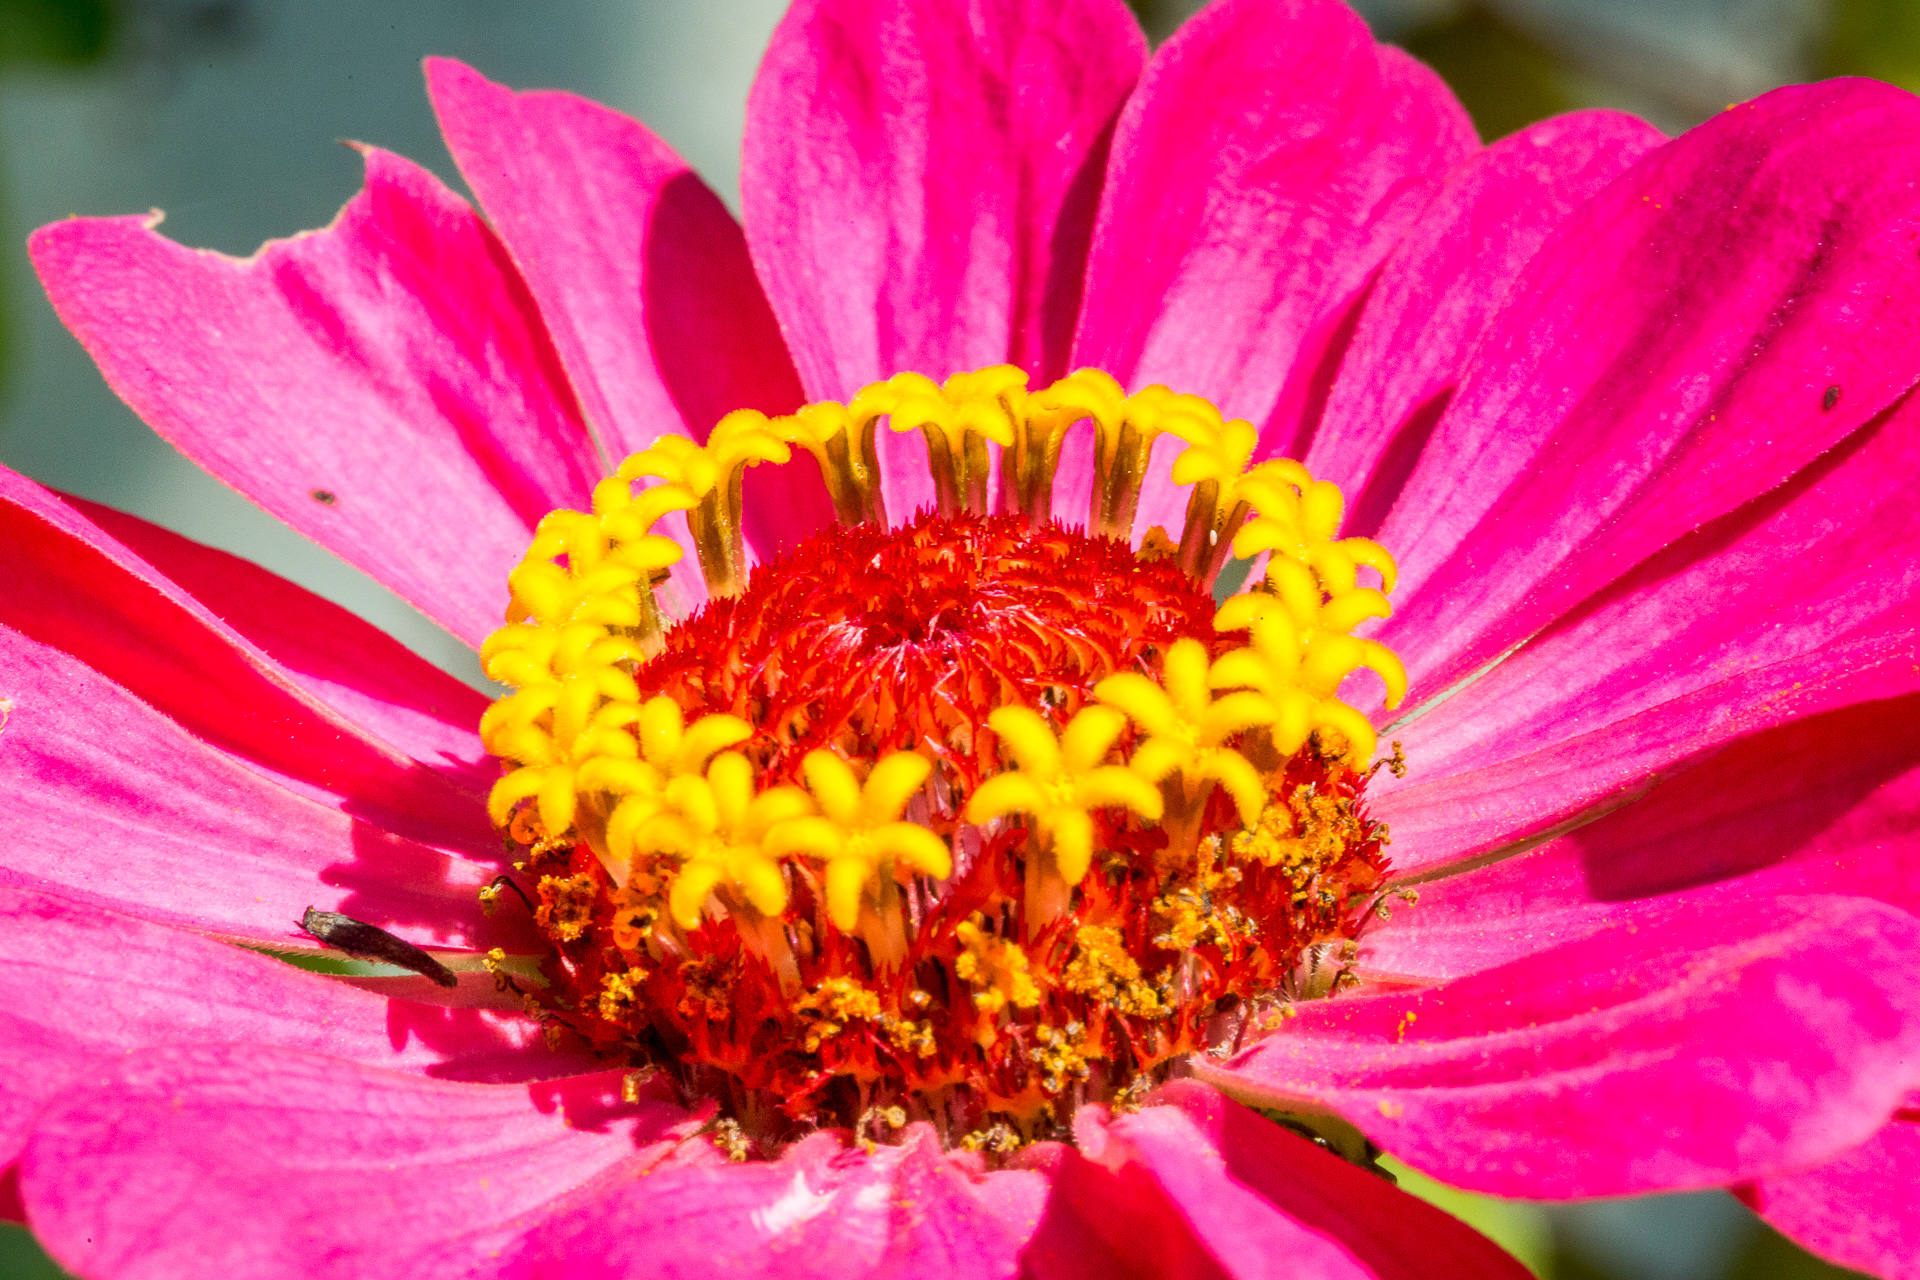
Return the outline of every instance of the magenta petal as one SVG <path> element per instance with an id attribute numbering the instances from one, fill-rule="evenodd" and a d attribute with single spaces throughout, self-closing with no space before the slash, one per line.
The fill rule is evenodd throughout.
<path id="1" fill-rule="evenodd" d="M 1920 1180 L 1920 1111 L 1889 1124 L 1866 1143 L 1830 1163 L 1805 1173 L 1768 1179 L 1740 1193 L 1772 1225 L 1807 1248 L 1831 1261 L 1889 1280 L 1916 1280 L 1920 1275 L 1920 1205 L 1913 1193 Z"/>
<path id="2" fill-rule="evenodd" d="M 527 281 L 579 392 L 585 415 L 612 458 L 641 450 L 666 429 L 701 437 L 727 412 L 740 407 L 785 414 L 800 405 L 800 385 L 753 270 L 739 226 L 718 199 L 674 151 L 642 124 L 596 103 L 565 92 L 515 92 L 450 59 L 430 58 L 425 65 L 429 91 L 453 156 Z"/>
<path id="3" fill-rule="evenodd" d="M 1892 697 L 1920 687 L 1920 671 L 1911 659 L 1920 638 L 1920 498 L 1906 479 L 1920 469 L 1920 402 L 1909 399 L 1879 425 L 1857 434 L 1782 487 L 1653 556 L 1470 685 L 1395 734 L 1415 766 L 1406 780 L 1383 779 L 1372 791 L 1372 810 L 1393 827 L 1403 875 L 1465 860 L 1556 826 L 1585 811 L 1616 806 L 1647 783 L 1736 739 L 1858 701 Z"/>
<path id="4" fill-rule="evenodd" d="M 193 600 L 254 646 L 300 688 L 378 739 L 481 796 L 499 772 L 479 741 L 477 725 L 488 699 L 350 612 L 246 560 L 190 540 L 139 518 L 70 496 L 67 503 L 191 596 Z M 309 759 L 318 754 L 318 735 L 304 735 L 299 753 Z M 201 688 L 181 702 L 206 708 L 210 691 Z M 145 631 L 145 647 L 151 652 L 160 629 Z M 204 725 L 201 736 L 219 736 Z M 68 593 L 83 584 L 67 582 Z"/>
<path id="5" fill-rule="evenodd" d="M 506 575 L 524 552 L 534 522 L 554 506 L 583 506 L 602 468 L 530 298 L 491 233 L 468 207 L 423 170 L 385 152 L 366 149 L 366 185 L 327 230 L 270 243 L 245 261 L 182 247 L 155 233 L 152 218 L 73 219 L 41 228 L 29 241 L 34 261 L 56 309 L 99 364 L 108 382 L 148 423 L 195 461 L 301 532 L 396 591 L 474 646 L 502 619 Z"/>
<path id="6" fill-rule="evenodd" d="M 1190 21 L 1159 51 L 1121 117 L 1089 259 L 1086 292 L 1071 363 L 1103 368 L 1133 391 L 1153 382 L 1209 397 L 1226 413 L 1269 428 L 1278 448 L 1293 440 L 1297 420 L 1312 399 L 1318 368 L 1370 274 L 1429 202 L 1445 174 L 1477 148 L 1470 121 L 1435 75 L 1396 50 L 1377 49 L 1360 19 L 1334 0 L 1225 0 Z M 1144 492 L 1137 528 L 1176 520 L 1186 497 L 1173 489 L 1161 462 Z"/>
<path id="7" fill-rule="evenodd" d="M 563 92 L 515 92 L 450 59 L 430 58 L 426 64 L 429 91 L 453 156 L 526 280 L 579 395 L 588 422 L 611 459 L 624 458 L 671 429 L 702 441 L 721 416 L 741 407 L 786 414 L 802 403 L 799 381 L 749 257 L 741 229 L 720 201 L 676 153 L 642 124 L 601 105 Z M 808 458 L 786 471 L 752 471 L 745 515 L 748 537 L 765 552 L 832 522 L 831 506 Z M 771 476 L 783 482 L 762 495 L 751 491 Z"/>
<path id="8" fill-rule="evenodd" d="M 63 1092 L 39 1117 L 22 1159 L 21 1192 L 32 1226 L 55 1259 L 76 1273 L 136 1280 L 194 1274 L 280 1277 L 399 1275 L 492 1276 L 498 1253 L 559 1200 L 594 1180 L 633 1176 L 658 1160 L 699 1123 L 657 1098 L 621 1104 L 621 1071 L 528 1085 L 476 1085 L 424 1079 L 294 1050 L 237 1045 L 172 1048 L 145 1054 Z"/>
<path id="9" fill-rule="evenodd" d="M 1019 1167 L 1044 1176 L 1046 1199 L 1021 1259 L 1023 1276 L 1038 1280 L 1076 1280 L 1088 1276 L 1126 1280 L 1222 1280 L 1229 1275 L 1169 1201 L 1166 1192 L 1138 1162 L 1126 1162 L 1113 1170 L 1060 1143 L 1046 1142 L 1024 1149 L 1016 1158 Z M 1090 1140 L 1088 1150 L 1098 1150 L 1106 1132 L 1103 1124 L 1084 1108 L 1076 1117 L 1076 1137 Z"/>
<path id="10" fill-rule="evenodd" d="M 1858 898 L 1773 898 L 1721 892 L 1684 902 L 1622 905 L 1606 932 L 1423 992 L 1307 1003 L 1275 1034 L 1220 1067 L 1199 1066 L 1199 1075 L 1245 1102 L 1331 1106 L 1393 1154 L 1449 1183 L 1497 1195 L 1564 1198 L 1716 1186 L 1828 1161 L 1877 1132 L 1914 1080 L 1920 1049 L 1920 974 L 1910 960 L 1920 945 L 1920 921 L 1902 911 Z"/>
<path id="11" fill-rule="evenodd" d="M 1513 281 L 1554 227 L 1663 138 L 1657 129 L 1633 117 L 1610 111 L 1584 111 L 1545 120 L 1502 140 L 1459 166 L 1431 207 L 1385 261 L 1367 297 L 1304 461 L 1315 476 L 1339 484 L 1349 499 L 1347 532 L 1367 535 L 1377 528 L 1456 386 L 1462 370 Z"/>
<path id="12" fill-rule="evenodd" d="M 1880 413 L 1920 376 L 1920 314 L 1903 302 L 1920 284 L 1913 239 L 1920 222 L 1920 99 L 1868 80 L 1782 89 L 1722 114 L 1652 153 L 1563 224 L 1520 277 L 1378 537 L 1401 557 L 1396 615 L 1376 632 L 1407 660 L 1417 703 L 1476 671 L 1660 548 L 1779 484 Z"/>
<path id="13" fill-rule="evenodd" d="M 0 885 L 0 1059 L 8 1064 L 7 1088 L 0 1092 L 0 1167 L 10 1163 L 35 1112 L 60 1086 L 91 1069 L 160 1044 L 198 1042 L 229 1042 L 305 1049 L 343 1059 L 432 1076 L 488 1081 L 545 1078 L 582 1070 L 586 1058 L 548 1051 L 533 1019 L 490 1011 L 437 1008 L 380 998 L 236 947 L 54 896 Z"/>
<path id="14" fill-rule="evenodd" d="M 140 557 L 40 486 L 0 467 L 0 542 L 8 547 L 7 585 L 0 593 L 0 623 L 73 656 L 207 742 L 320 801 L 431 841 L 452 841 L 491 854 L 498 844 L 480 806 L 490 771 L 480 763 L 474 735 L 458 721 L 475 713 L 476 696 L 444 676 L 433 676 L 423 689 L 400 674 L 425 665 L 405 659 L 390 677 L 367 676 L 355 695 L 363 711 L 380 700 L 373 690 L 410 700 L 427 699 L 425 715 L 397 710 L 385 718 L 410 741 L 396 746 L 352 719 Z M 279 627 L 307 622 L 323 628 L 297 642 L 306 651 L 333 649 L 344 660 L 357 644 L 369 659 L 394 656 L 400 647 L 330 606 L 299 611 L 304 593 L 280 583 L 279 601 L 291 610 Z M 117 523 L 193 575 L 204 575 L 213 552 L 182 551 L 192 545 L 120 516 Z M 258 591 L 252 604 L 267 607 L 277 580 L 250 567 L 215 591 L 218 596 L 237 589 Z M 423 763 L 409 757 L 403 746 L 452 756 Z M 0 684 L 0 697 L 21 692 Z"/>
<path id="15" fill-rule="evenodd" d="M 1111 0 L 996 0 L 973 8 L 920 0 L 814 0 L 794 6 L 776 31 L 749 103 L 742 190 L 751 243 L 811 394 L 843 399 L 867 382 L 910 369 L 935 377 L 996 363 L 1017 362 L 1040 382 L 1062 374 L 1109 128 L 1145 57 L 1144 38 L 1124 6 Z"/>
<path id="16" fill-rule="evenodd" d="M 0 806 L 0 881 L 45 884 L 68 896 L 168 923 L 271 945 L 316 948 L 295 926 L 307 906 L 340 911 L 392 930 L 419 944 L 457 947 L 526 946 L 537 937 L 523 912 L 484 917 L 475 895 L 502 867 L 496 838 L 491 848 L 432 847 L 282 787 L 203 742 L 76 659 L 0 626 L 1 774 L 22 802 Z"/>
<path id="17" fill-rule="evenodd" d="M 1135 21 L 1117 0 L 995 0 L 970 6 L 925 0 L 810 0 L 794 5 L 776 31 L 749 102 L 742 185 L 749 243 L 810 395 L 844 400 L 867 382 L 912 370 L 934 377 L 1010 361 L 1025 368 L 1038 384 L 1062 374 L 1111 125 L 1144 60 L 1144 42 Z M 902 519 L 933 497 L 914 439 L 881 432 L 889 514 Z"/>
<path id="18" fill-rule="evenodd" d="M 1920 913 L 1920 696 L 1868 702 L 1746 738 L 1697 768 L 1656 786 L 1643 799 L 1558 838 L 1505 859 L 1419 885 L 1419 902 L 1366 932 L 1360 962 L 1373 973 L 1427 982 L 1487 969 L 1544 948 L 1611 930 L 1624 901 L 1696 892 L 1701 886 L 1734 880 L 1733 891 L 1758 898 L 1827 893 L 1868 896 Z"/>
<path id="19" fill-rule="evenodd" d="M 1506 1277 L 1522 1280 L 1530 1273 L 1502 1249 L 1454 1218 L 1202 1086 L 1183 1080 L 1161 1090 L 1147 1107 L 1112 1121 L 1098 1159 L 1112 1168 L 1135 1163 L 1146 1171 L 1227 1274 L 1242 1280 L 1343 1280 L 1376 1276 L 1383 1280 L 1428 1280 Z"/>
<path id="20" fill-rule="evenodd" d="M 701 1161 L 677 1162 L 576 1206 L 535 1233 L 503 1275 L 520 1280 L 612 1280 L 632 1276 L 852 1280 L 862 1277 L 1013 1277 L 1028 1224 L 1003 1220 L 994 1210 L 1010 1198 L 996 1192 L 1002 1184 L 1032 1184 L 1037 1176 L 1028 1172 L 969 1173 L 943 1154 L 930 1126 L 916 1125 L 899 1146 L 883 1146 L 869 1153 L 843 1150 L 835 1138 L 821 1134 L 791 1147 L 778 1161 L 741 1165 Z M 1015 1194 L 1012 1202 L 1029 1203 L 1032 1194 Z"/>

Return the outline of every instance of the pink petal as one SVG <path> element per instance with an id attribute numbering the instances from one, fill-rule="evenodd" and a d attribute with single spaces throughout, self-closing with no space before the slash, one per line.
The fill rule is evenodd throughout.
<path id="1" fill-rule="evenodd" d="M 249 1045 L 157 1049 L 67 1090 L 40 1116 L 22 1159 L 21 1193 L 34 1231 L 61 1264 L 78 1273 L 136 1280 L 193 1273 L 273 1277 L 399 1275 L 492 1276 L 498 1253 L 560 1200 L 594 1180 L 634 1178 L 692 1132 L 699 1120 L 656 1098 L 621 1104 L 621 1071 L 530 1085 L 475 1085 L 403 1075 L 311 1053 Z"/>
<path id="2" fill-rule="evenodd" d="M 740 407 L 785 414 L 802 403 L 799 381 L 752 266 L 740 227 L 709 188 L 663 141 L 638 122 L 572 93 L 513 91 L 450 59 L 427 59 L 428 88 L 452 154 L 523 275 L 579 394 L 585 416 L 610 458 L 624 458 L 671 430 L 702 440 L 721 417 Z M 745 523 L 750 540 L 767 553 L 832 522 L 832 511 L 810 458 L 783 471 L 751 470 Z"/>
<path id="3" fill-rule="evenodd" d="M 1496 143 L 1458 167 L 1428 211 L 1384 262 L 1368 294 L 1304 460 L 1315 476 L 1339 484 L 1349 500 L 1347 532 L 1364 535 L 1375 531 L 1459 381 L 1460 373 L 1514 280 L 1550 232 L 1583 203 L 1664 138 L 1652 125 L 1614 111 L 1583 111 L 1543 121 Z"/>
<path id="4" fill-rule="evenodd" d="M 1413 675 L 1416 703 L 1476 671 L 1661 547 L 1771 489 L 1879 414 L 1920 375 L 1920 317 L 1903 301 L 1920 282 L 1912 238 L 1920 210 L 1920 100 L 1893 87 L 1860 80 L 1784 89 L 1729 111 L 1653 153 L 1564 223 L 1521 276 L 1379 536 L 1401 557 L 1397 613 L 1376 634 L 1399 649 Z"/>
<path id="5" fill-rule="evenodd" d="M 41 228 L 29 241 L 35 264 L 59 314 L 98 362 L 108 382 L 148 423 L 195 461 L 295 528 L 398 592 L 457 635 L 475 646 L 502 619 L 506 575 L 524 552 L 534 523 L 553 506 L 582 506 L 602 469 L 531 300 L 493 236 L 469 208 L 425 171 L 377 149 L 365 149 L 367 184 L 328 229 L 267 245 L 248 260 L 184 248 L 155 234 L 153 217 L 74 219 Z"/>
<path id="6" fill-rule="evenodd" d="M 1338 1280 L 1355 1277 L 1407 1280 L 1528 1276 L 1528 1271 L 1499 1247 L 1450 1216 L 1202 1086 L 1183 1080 L 1160 1090 L 1153 1104 L 1112 1121 L 1096 1159 L 1112 1167 L 1141 1166 L 1227 1274 L 1242 1280 Z"/>
<path id="7" fill-rule="evenodd" d="M 1334 0 L 1224 0 L 1189 22 L 1159 51 L 1122 116 L 1094 235 L 1072 364 L 1103 368 L 1132 390 L 1157 382 L 1210 398 L 1226 413 L 1267 427 L 1275 448 L 1292 441 L 1300 415 L 1321 395 L 1349 329 L 1342 328 L 1370 275 L 1433 197 L 1443 176 L 1477 149 L 1470 121 L 1435 75 L 1396 50 L 1375 47 L 1362 21 Z M 1137 529 L 1177 521 L 1186 497 L 1173 489 L 1161 459 L 1143 495 Z"/>
<path id="8" fill-rule="evenodd" d="M 1658 785 L 1631 806 L 1511 857 L 1418 885 L 1419 900 L 1364 935 L 1361 964 L 1376 974 L 1427 982 L 1490 968 L 1545 948 L 1611 930 L 1623 902 L 1697 892 L 1702 886 L 1731 882 L 1730 891 L 1758 898 L 1834 893 L 1872 897 L 1920 913 L 1920 697 L 1911 695 L 1856 705 L 1744 739 L 1701 766 Z"/>
<path id="9" fill-rule="evenodd" d="M 1723 891 L 1687 902 L 1622 905 L 1606 932 L 1423 992 L 1309 1002 L 1278 1032 L 1220 1067 L 1200 1065 L 1197 1074 L 1245 1102 L 1332 1107 L 1387 1150 L 1448 1183 L 1496 1195 L 1562 1198 L 1716 1186 L 1824 1162 L 1873 1135 L 1914 1080 L 1920 1056 L 1920 974 L 1910 962 L 1920 942 L 1920 920 L 1880 903 L 1836 897 L 1754 898 Z"/>
<path id="10" fill-rule="evenodd" d="M 524 913 L 481 914 L 476 892 L 503 868 L 496 837 L 490 849 L 430 846 L 282 787 L 192 735 L 74 657 L 0 626 L 0 694 L 9 704 L 0 734 L 0 770 L 17 802 L 0 807 L 0 881 L 54 886 L 62 895 L 171 924 L 275 946 L 316 949 L 296 925 L 308 905 L 339 911 L 401 934 L 416 943 L 483 950 L 496 944 L 525 950 L 537 937 Z"/>
<path id="11" fill-rule="evenodd" d="M 303 1049 L 361 1063 L 437 1077 L 484 1081 L 548 1078 L 585 1069 L 591 1059 L 548 1051 L 533 1020 L 514 1014 L 390 1002 L 249 951 L 48 894 L 0 885 L 0 1056 L 8 1063 L 7 1089 L 0 1092 L 0 1167 L 10 1163 L 39 1107 L 68 1081 L 133 1053 L 169 1043 L 241 1043 Z"/>
<path id="12" fill-rule="evenodd" d="M 777 1162 L 740 1165 L 679 1161 L 560 1214 L 530 1238 L 523 1253 L 502 1273 L 517 1280 L 548 1277 L 582 1280 L 647 1275 L 666 1277 L 770 1277 L 853 1280 L 857 1277 L 1012 1277 L 1025 1232 L 996 1215 L 987 1185 L 1036 1181 L 1033 1173 L 969 1174 L 942 1154 L 930 1126 L 915 1125 L 900 1146 L 882 1146 L 870 1153 L 843 1150 L 835 1137 L 819 1135 L 790 1148 Z"/>
<path id="13" fill-rule="evenodd" d="M 1866 1143 L 1830 1163 L 1805 1173 L 1770 1179 L 1741 1190 L 1742 1198 L 1779 1230 L 1829 1261 L 1890 1280 L 1913 1280 L 1920 1275 L 1920 1207 L 1912 1194 L 1920 1178 L 1920 1110 L 1889 1124 Z"/>
<path id="14" fill-rule="evenodd" d="M 1374 813 L 1394 827 L 1400 872 L 1417 872 L 1464 860 L 1633 798 L 1650 780 L 1686 766 L 1730 741 L 1856 701 L 1890 697 L 1920 687 L 1912 655 L 1920 644 L 1920 499 L 1906 479 L 1920 469 L 1920 404 L 1908 399 L 1880 425 L 1858 434 L 1785 485 L 1654 555 L 1453 697 L 1397 733 L 1414 767 L 1403 781 L 1383 777 L 1372 791 Z"/>
<path id="15" fill-rule="evenodd" d="M 491 855 L 498 843 L 483 815 L 482 800 L 491 770 L 480 765 L 471 731 L 438 717 L 474 715 L 475 696 L 444 676 L 431 679 L 427 717 L 402 713 L 384 717 L 421 748 L 444 741 L 454 758 L 419 762 L 301 684 L 280 664 L 156 569 L 57 497 L 22 477 L 0 468 L 0 539 L 9 549 L 7 590 L 0 592 L 0 622 L 73 656 L 180 724 L 186 731 L 315 799 L 424 839 L 455 843 Z M 281 627 L 307 622 L 322 628 L 300 642 L 307 653 L 333 648 L 344 656 L 372 630 L 328 605 L 325 612 L 289 613 Z M 188 558 L 183 540 L 145 534 L 124 516 L 118 523 L 180 565 Z M 410 698 L 402 672 L 425 665 L 404 659 L 391 679 L 368 675 L 361 687 Z M 248 568 L 218 595 L 252 589 L 264 607 L 272 578 Z M 400 647 L 382 637 L 363 653 L 377 659 L 395 655 Z M 283 595 L 278 602 L 294 610 L 304 595 Z M 358 711 L 381 699 L 360 693 Z M 203 576 L 211 551 L 194 558 Z M 444 696 L 446 713 L 430 710 Z"/>
<path id="16" fill-rule="evenodd" d="M 1116 1170 L 1084 1157 L 1076 1148 L 1048 1141 L 1025 1149 L 1014 1158 L 1020 1167 L 1044 1176 L 1047 1192 L 1044 1206 L 1021 1258 L 1023 1274 L 1037 1280 L 1075 1280 L 1087 1276 L 1112 1277 L 1116 1280 L 1219 1280 L 1231 1275 L 1200 1241 L 1148 1170 L 1137 1161 L 1122 1162 Z M 1078 1136 L 1098 1142 L 1105 1133 L 1104 1121 L 1085 1108 L 1076 1116 Z"/>
<path id="17" fill-rule="evenodd" d="M 997 0 L 968 7 L 926 0 L 808 0 L 792 7 L 776 32 L 750 98 L 742 185 L 749 244 L 810 396 L 844 400 L 865 383 L 910 370 L 936 377 L 1008 361 L 1026 368 L 1038 385 L 1064 372 L 1093 212 L 1115 115 L 1135 79 L 1146 49 L 1138 27 L 1118 0 Z M 933 496 L 916 438 L 881 432 L 889 515 L 903 519 Z"/>
<path id="18" fill-rule="evenodd" d="M 243 559 L 189 540 L 139 518 L 68 495 L 65 502 L 175 585 L 278 668 L 278 674 L 382 742 L 458 782 L 474 796 L 483 795 L 499 768 L 481 745 L 475 728 L 489 700 L 348 611 Z M 205 708 L 208 691 L 201 689 L 187 706 Z M 317 752 L 308 738 L 299 753 L 310 759 Z M 149 648 L 160 632 L 147 632 Z M 149 702 L 159 690 L 148 688 Z"/>

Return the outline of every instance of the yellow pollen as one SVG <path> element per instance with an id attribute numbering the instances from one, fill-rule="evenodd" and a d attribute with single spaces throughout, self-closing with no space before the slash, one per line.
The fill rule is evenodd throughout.
<path id="1" fill-rule="evenodd" d="M 1076 955 L 1063 972 L 1062 983 L 1067 989 L 1086 994 L 1125 1013 L 1142 1017 L 1163 1017 L 1166 1012 L 1152 986 L 1142 981 L 1140 965 L 1124 948 L 1119 930 L 1110 926 L 1081 926 L 1076 933 Z"/>
<path id="2" fill-rule="evenodd" d="M 975 1006 L 989 1015 L 999 1013 L 1010 1004 L 1018 1008 L 1032 1008 L 1040 1002 L 1041 990 L 1031 975 L 1029 958 L 1018 945 L 982 930 L 980 916 L 956 926 L 955 936 L 965 949 L 955 960 L 955 974 L 980 989 L 971 997 Z"/>
<path id="3" fill-rule="evenodd" d="M 1156 944 L 1174 952 L 1189 952 L 1201 942 L 1216 946 L 1226 953 L 1234 953 L 1245 939 L 1247 921 L 1237 909 L 1216 901 L 1216 894 L 1239 883 L 1243 874 L 1237 866 L 1218 866 L 1212 842 L 1202 846 L 1186 880 L 1153 902 L 1152 913 L 1163 929 L 1154 939 Z"/>
<path id="4" fill-rule="evenodd" d="M 874 1021 L 882 1018 L 881 1005 L 876 995 L 851 979 L 840 977 L 827 979 L 796 1002 L 793 1009 L 806 1023 L 806 1044 L 809 1052 L 817 1052 L 821 1043 L 840 1034 L 851 1020 Z"/>
<path id="5" fill-rule="evenodd" d="M 727 1156 L 730 1162 L 737 1163 L 745 1162 L 752 1153 L 752 1142 L 746 1136 L 738 1122 L 730 1118 L 724 1118 L 714 1122 L 710 1140 L 715 1147 Z"/>
<path id="6" fill-rule="evenodd" d="M 610 1020 L 617 1020 L 629 1016 L 636 1008 L 647 971 L 636 969 L 621 973 L 604 975 L 597 1006 L 601 1017 Z"/>
<path id="7" fill-rule="evenodd" d="M 888 1041 L 895 1049 L 922 1058 L 930 1057 L 938 1051 L 938 1043 L 932 1023 L 926 1020 L 894 1019 L 883 1019 L 883 1025 Z"/>
<path id="8" fill-rule="evenodd" d="M 641 1100 L 643 1090 L 651 1081 L 656 1073 L 652 1068 L 630 1072 L 621 1079 L 621 1096 L 623 1103 L 634 1104 Z"/>
<path id="9" fill-rule="evenodd" d="M 1084 1080 L 1090 1073 L 1089 1060 L 1103 1057 L 1086 1037 L 1084 1025 L 1071 1021 L 1063 1029 L 1041 1024 L 1034 1029 L 1033 1042 L 1029 1049 L 1030 1056 L 1042 1073 L 1042 1085 L 1050 1092 L 1060 1092 L 1075 1080 Z"/>
<path id="10" fill-rule="evenodd" d="M 1302 790 L 1284 802 L 1268 806 L 1254 826 L 1231 837 L 1232 850 L 1236 855 L 1286 869 L 1297 885 L 1303 887 L 1323 868 L 1337 863 L 1352 845 L 1361 842 L 1368 834 L 1350 802 Z"/>
<path id="11" fill-rule="evenodd" d="M 685 1016 L 717 1022 L 726 1019 L 730 1014 L 735 975 L 733 967 L 718 957 L 706 957 L 681 964 L 680 977 L 685 991 L 677 1010 Z"/>
<path id="12" fill-rule="evenodd" d="M 631 887 L 615 890 L 613 897 L 614 910 L 610 926 L 610 933 L 615 946 L 624 951 L 632 952 L 639 950 L 643 939 L 653 928 L 660 915 L 659 908 L 649 897 Z"/>
<path id="13" fill-rule="evenodd" d="M 998 1123 L 985 1129 L 970 1132 L 963 1137 L 959 1146 L 965 1150 L 975 1152 L 989 1152 L 1003 1156 L 1012 1154 L 1024 1144 L 1017 1130 L 1004 1123 Z"/>
<path id="14" fill-rule="evenodd" d="M 541 904 L 536 913 L 536 923 L 555 936 L 564 940 L 579 937 L 591 922 L 591 912 L 599 888 L 591 876 L 578 875 L 565 878 L 544 875 L 538 883 L 538 894 Z"/>

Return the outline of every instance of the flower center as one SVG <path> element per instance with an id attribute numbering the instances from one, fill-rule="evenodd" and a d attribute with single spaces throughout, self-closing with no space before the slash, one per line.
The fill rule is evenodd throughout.
<path id="1" fill-rule="evenodd" d="M 1336 539 L 1341 495 L 1292 461 L 1251 462 L 1255 429 L 1159 386 L 1130 397 L 1094 370 L 1031 393 L 1020 371 L 998 367 L 936 383 L 908 374 L 782 419 L 730 414 L 703 445 L 666 435 L 596 489 L 592 512 L 551 513 L 513 577 L 509 620 L 482 651 L 487 673 L 515 688 L 483 718 L 482 737 L 510 766 L 489 801 L 493 818 L 523 850 L 551 951 L 526 999 L 551 1029 L 670 1072 L 687 1094 L 722 1099 L 736 1155 L 830 1124 L 871 1133 L 930 1119 L 951 1144 L 1000 1151 L 1058 1131 L 1081 1101 L 1128 1101 L 1197 1051 L 1228 1050 L 1273 1027 L 1291 1004 L 1351 982 L 1352 939 L 1379 901 L 1387 833 L 1363 809 L 1374 730 L 1336 695 L 1349 673 L 1371 667 L 1397 703 L 1405 678 L 1391 652 L 1349 632 L 1387 609 L 1393 560 L 1366 539 Z M 814 453 L 840 523 L 748 574 L 739 529 L 743 468 L 788 461 L 794 443 Z M 881 502 L 874 439 L 880 422 L 926 435 L 939 506 L 891 529 Z M 1156 530 L 1139 553 L 1128 542 L 1149 448 L 1163 432 L 1186 442 L 1172 478 L 1192 490 L 1179 542 Z M 652 586 L 681 553 L 653 523 L 683 510 L 713 599 L 691 617 L 670 624 Z M 1050 501 L 1062 440 L 1076 428 L 1096 435 L 1086 532 L 1054 520 Z M 1230 552 L 1269 557 L 1255 588 L 1216 607 L 1210 585 Z"/>

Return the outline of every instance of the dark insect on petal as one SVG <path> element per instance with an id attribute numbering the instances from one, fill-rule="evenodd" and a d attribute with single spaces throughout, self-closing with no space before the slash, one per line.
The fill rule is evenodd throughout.
<path id="1" fill-rule="evenodd" d="M 303 930 L 324 944 L 356 957 L 395 965 L 429 978 L 444 987 L 457 987 L 458 979 L 455 974 L 425 951 L 377 927 L 337 913 L 325 912 L 308 907 L 300 923 Z"/>

